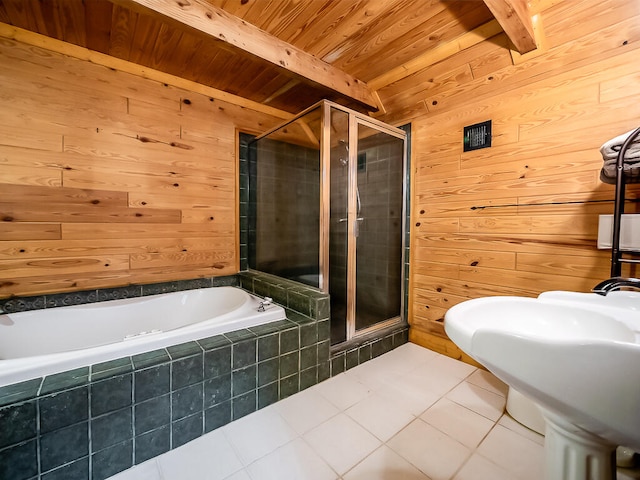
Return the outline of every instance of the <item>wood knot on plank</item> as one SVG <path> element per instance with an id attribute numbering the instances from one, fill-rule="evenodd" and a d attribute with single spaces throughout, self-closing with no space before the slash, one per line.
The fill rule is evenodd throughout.
<path id="1" fill-rule="evenodd" d="M 4 216 L 2 219 L 2 221 L 7 222 L 11 222 L 15 220 L 14 217 L 10 216 Z"/>

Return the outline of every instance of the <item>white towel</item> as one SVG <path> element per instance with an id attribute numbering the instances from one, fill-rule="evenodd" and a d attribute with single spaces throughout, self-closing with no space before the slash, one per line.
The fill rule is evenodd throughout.
<path id="1" fill-rule="evenodd" d="M 608 141 L 601 146 L 600 151 L 606 164 L 610 160 L 615 161 L 622 146 L 629 136 L 634 130 L 627 132 Z M 636 159 L 640 159 L 640 134 L 630 144 L 625 154 L 625 160 Z"/>

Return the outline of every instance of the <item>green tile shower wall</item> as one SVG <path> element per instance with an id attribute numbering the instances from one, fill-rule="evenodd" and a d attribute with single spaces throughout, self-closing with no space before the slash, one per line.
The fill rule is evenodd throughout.
<path id="1" fill-rule="evenodd" d="M 240 225 L 248 227 L 240 229 L 240 269 L 245 272 L 248 268 L 248 257 L 251 241 L 255 242 L 255 227 L 251 228 L 249 224 L 249 209 L 254 208 L 256 199 L 252 197 L 250 186 L 249 143 L 256 137 L 249 134 L 240 133 L 239 139 L 240 149 L 239 153 L 240 191 Z M 399 127 L 407 133 L 407 153 L 405 186 L 406 190 L 405 199 L 405 240 L 404 263 L 404 299 L 403 318 L 408 319 L 409 264 L 410 228 L 411 224 L 410 213 L 410 202 L 411 194 L 410 190 L 411 154 L 411 123 Z M 255 197 L 255 191 L 252 196 Z"/>

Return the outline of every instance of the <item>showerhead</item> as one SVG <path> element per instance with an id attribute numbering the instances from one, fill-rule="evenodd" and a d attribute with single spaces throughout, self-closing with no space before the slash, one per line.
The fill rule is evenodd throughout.
<path id="1" fill-rule="evenodd" d="M 338 141 L 339 145 L 344 147 L 347 153 L 347 157 L 348 157 L 349 148 L 348 143 L 348 142 L 343 139 L 339 139 Z M 342 165 L 343 166 L 347 166 L 349 161 L 348 158 L 345 158 L 340 157 L 339 160 Z"/>

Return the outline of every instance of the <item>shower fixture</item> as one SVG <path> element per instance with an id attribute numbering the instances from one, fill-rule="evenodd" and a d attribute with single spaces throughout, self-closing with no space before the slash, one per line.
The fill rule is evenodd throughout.
<path id="1" fill-rule="evenodd" d="M 348 156 L 349 152 L 349 149 L 348 142 L 343 139 L 339 139 L 338 142 L 340 146 L 344 146 L 345 149 L 347 153 L 347 158 L 340 157 L 339 160 L 342 166 L 347 166 L 349 162 Z"/>

